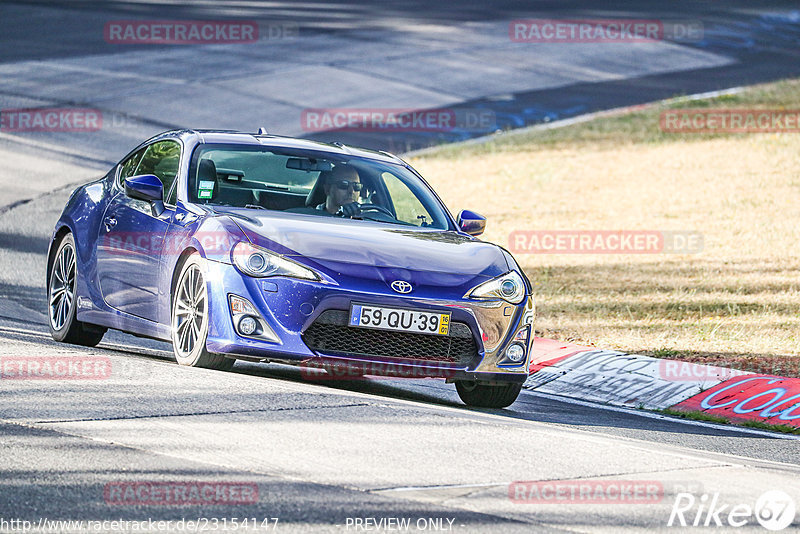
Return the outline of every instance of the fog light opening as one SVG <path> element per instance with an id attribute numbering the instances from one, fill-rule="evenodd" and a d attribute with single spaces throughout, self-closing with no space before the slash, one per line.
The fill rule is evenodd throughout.
<path id="1" fill-rule="evenodd" d="M 517 363 L 522 362 L 525 356 L 525 351 L 522 345 L 514 343 L 509 346 L 506 350 L 505 356 L 512 362 Z"/>
<path id="2" fill-rule="evenodd" d="M 240 333 L 246 336 L 250 336 L 256 331 L 258 324 L 257 320 L 250 316 L 245 316 L 240 320 L 238 325 Z"/>
<path id="3" fill-rule="evenodd" d="M 254 305 L 248 300 L 237 295 L 229 294 L 229 300 L 231 316 L 235 333 L 242 336 L 258 339 L 274 343 L 282 344 L 281 340 L 273 329 L 256 309 Z"/>

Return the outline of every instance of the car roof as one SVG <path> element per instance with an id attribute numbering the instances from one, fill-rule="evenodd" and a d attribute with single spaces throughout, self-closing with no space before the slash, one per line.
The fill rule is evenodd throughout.
<path id="1" fill-rule="evenodd" d="M 336 142 L 329 143 L 299 138 L 262 133 L 249 133 L 231 130 L 188 129 L 170 130 L 157 135 L 148 140 L 144 144 L 167 138 L 178 138 L 189 144 L 225 144 L 258 145 L 274 147 L 313 150 L 327 152 L 334 154 L 349 155 L 405 165 L 404 161 L 398 157 L 385 151 L 378 151 L 360 147 L 353 147 Z"/>

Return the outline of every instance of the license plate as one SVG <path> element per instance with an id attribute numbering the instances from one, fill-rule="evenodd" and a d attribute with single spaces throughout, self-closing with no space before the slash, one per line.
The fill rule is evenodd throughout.
<path id="1" fill-rule="evenodd" d="M 416 333 L 439 335 L 449 335 L 450 313 L 436 313 L 404 309 L 352 304 L 350 312 L 349 326 Z"/>

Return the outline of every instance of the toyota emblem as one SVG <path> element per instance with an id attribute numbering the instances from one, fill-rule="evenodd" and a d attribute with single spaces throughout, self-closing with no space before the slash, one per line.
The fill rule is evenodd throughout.
<path id="1" fill-rule="evenodd" d="M 406 281 L 398 280 L 391 283 L 391 288 L 396 292 L 404 294 L 408 293 L 412 291 L 412 285 Z"/>

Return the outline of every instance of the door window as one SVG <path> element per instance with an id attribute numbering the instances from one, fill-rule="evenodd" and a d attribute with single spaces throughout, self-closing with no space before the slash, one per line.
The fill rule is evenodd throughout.
<path id="1" fill-rule="evenodd" d="M 121 188 L 124 188 L 124 180 L 129 177 L 134 175 L 134 173 L 146 149 L 143 148 L 132 155 L 121 164 L 121 169 L 118 176 L 118 183 Z"/>
<path id="2" fill-rule="evenodd" d="M 175 195 L 171 191 L 178 171 L 180 156 L 180 144 L 172 140 L 165 140 L 153 144 L 148 147 L 143 155 L 136 171 L 137 175 L 151 174 L 157 176 L 161 181 L 163 185 L 165 198 L 165 202 L 169 204 L 174 204 L 174 199 Z"/>

